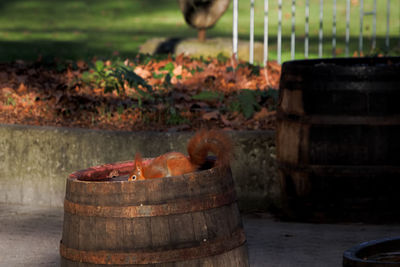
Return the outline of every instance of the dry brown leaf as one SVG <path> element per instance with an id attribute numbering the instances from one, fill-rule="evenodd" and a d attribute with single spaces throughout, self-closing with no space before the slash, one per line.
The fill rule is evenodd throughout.
<path id="1" fill-rule="evenodd" d="M 78 70 L 67 70 L 62 73 L 38 65 L 20 64 L 0 64 L 0 101 L 7 103 L 10 110 L 4 111 L 0 121 L 11 123 L 24 123 L 44 125 L 70 126 L 100 129 L 135 130 L 165 130 L 171 127 L 165 123 L 164 118 L 157 116 L 157 112 L 171 104 L 165 98 L 155 101 L 145 101 L 140 108 L 132 108 L 137 104 L 135 99 L 130 97 L 135 89 L 126 87 L 124 94 L 120 95 L 116 92 L 104 94 L 104 88 L 95 88 L 91 85 L 69 83 L 74 81 L 76 77 L 81 77 L 82 72 L 87 70 L 87 63 L 77 60 Z M 183 128 L 193 130 L 204 126 L 205 121 L 211 126 L 235 129 L 264 129 L 273 127 L 274 114 L 268 115 L 268 111 L 262 110 L 254 116 L 258 119 L 246 120 L 242 114 L 230 111 L 225 114 L 220 114 L 219 109 L 222 104 L 218 101 L 205 101 L 195 100 L 191 98 L 203 90 L 210 90 L 222 93 L 227 103 L 234 101 L 237 90 L 244 89 L 264 89 L 271 85 L 276 88 L 279 83 L 280 66 L 274 62 L 270 62 L 268 66 L 268 84 L 265 80 L 264 75 L 254 75 L 250 67 L 240 67 L 235 72 L 227 71 L 228 67 L 236 67 L 240 63 L 233 59 L 221 63 L 215 58 L 210 58 L 207 62 L 180 55 L 175 60 L 171 57 L 163 60 L 152 59 L 145 64 L 140 64 L 128 59 L 123 63 L 136 68 L 135 72 L 147 81 L 159 95 L 164 98 L 164 91 L 166 97 L 173 100 L 173 104 L 181 116 L 189 119 L 191 125 L 187 125 Z M 159 70 L 171 61 L 174 65 L 171 87 L 166 88 L 163 79 L 153 77 L 153 73 L 167 73 Z M 27 88 L 18 91 L 21 84 Z M 112 62 L 108 60 L 104 63 L 110 66 Z M 182 80 L 176 77 L 182 75 Z M 145 114 L 148 121 L 144 121 Z"/>
<path id="2" fill-rule="evenodd" d="M 202 116 L 203 119 L 208 121 L 210 120 L 214 120 L 212 119 L 217 120 L 219 118 L 220 112 L 217 110 L 214 111 L 205 113 Z"/>
<path id="3" fill-rule="evenodd" d="M 226 115 L 221 115 L 221 121 L 225 124 L 223 125 L 230 126 L 232 125 L 232 122 L 229 120 L 228 120 Z"/>
<path id="4" fill-rule="evenodd" d="M 27 88 L 24 83 L 20 83 L 19 88 L 18 86 L 17 92 L 20 94 L 26 93 L 27 92 Z"/>
<path id="5" fill-rule="evenodd" d="M 7 96 L 14 93 L 14 90 L 12 88 L 8 87 L 4 87 L 0 89 L 2 90 L 1 91 L 2 95 Z"/>
<path id="6" fill-rule="evenodd" d="M 175 76 L 182 75 L 182 65 L 178 65 L 180 66 L 175 67 L 173 71 L 173 73 Z"/>
<path id="7" fill-rule="evenodd" d="M 147 79 L 152 76 L 151 72 L 139 66 L 140 67 L 136 67 L 134 70 L 135 73 L 140 76 L 144 79 Z"/>
<path id="8" fill-rule="evenodd" d="M 276 113 L 273 111 L 269 111 L 266 107 L 262 107 L 260 111 L 255 113 L 253 117 L 256 120 L 263 120 L 272 115 Z"/>
<path id="9" fill-rule="evenodd" d="M 78 60 L 76 63 L 77 67 L 82 70 L 85 69 L 87 69 L 88 66 L 86 62 L 82 60 Z"/>

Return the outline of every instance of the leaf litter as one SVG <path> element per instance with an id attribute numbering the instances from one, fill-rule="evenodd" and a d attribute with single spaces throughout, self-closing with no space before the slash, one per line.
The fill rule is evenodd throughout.
<path id="1" fill-rule="evenodd" d="M 273 129 L 275 125 L 276 110 L 281 65 L 271 61 L 266 69 L 261 67 L 227 58 L 194 59 L 183 55 L 158 58 L 153 56 L 139 55 L 132 59 L 99 60 L 94 58 L 91 62 L 79 61 L 61 61 L 45 62 L 39 60 L 31 63 L 20 61 L 0 65 L 0 123 L 73 127 L 100 129 L 135 131 L 175 131 L 194 130 L 206 127 L 240 130 L 258 130 Z"/>

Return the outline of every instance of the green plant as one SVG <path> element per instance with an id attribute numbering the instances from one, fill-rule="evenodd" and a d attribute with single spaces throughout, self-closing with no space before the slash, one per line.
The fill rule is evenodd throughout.
<path id="1" fill-rule="evenodd" d="M 246 119 L 250 119 L 255 113 L 260 110 L 262 106 L 266 106 L 270 110 L 275 110 L 277 105 L 279 91 L 271 88 L 267 90 L 254 90 L 244 89 L 240 90 L 238 94 L 228 103 L 227 107 L 230 112 L 239 112 L 243 114 Z"/>
<path id="2" fill-rule="evenodd" d="M 238 100 L 240 104 L 241 110 L 246 119 L 250 119 L 252 117 L 256 110 L 258 110 L 260 107 L 259 103 L 257 102 L 256 95 L 255 91 L 254 91 L 247 89 L 242 89 L 239 94 L 238 96 Z"/>
<path id="3" fill-rule="evenodd" d="M 237 69 L 242 68 L 249 68 L 251 71 L 251 75 L 259 76 L 260 74 L 261 67 L 260 66 L 248 63 L 240 63 L 239 65 L 238 63 Z"/>
<path id="4" fill-rule="evenodd" d="M 184 118 L 173 106 L 169 106 L 166 110 L 167 113 L 166 122 L 169 125 L 179 125 L 190 122 L 187 120 L 189 119 Z"/>
<path id="5" fill-rule="evenodd" d="M 173 76 L 173 72 L 174 68 L 175 68 L 173 63 L 171 62 L 167 63 L 164 67 L 160 68 L 161 71 L 168 71 L 168 73 L 172 76 Z"/>
<path id="6" fill-rule="evenodd" d="M 88 71 L 83 73 L 82 76 L 82 80 L 86 83 L 93 83 L 97 86 L 103 88 L 106 93 L 115 90 L 119 93 L 120 91 L 120 85 L 117 80 L 114 74 L 114 70 L 110 67 L 106 66 L 103 61 L 99 60 L 97 61 L 96 61 L 93 68 L 92 68 Z"/>
<path id="7" fill-rule="evenodd" d="M 219 54 L 218 52 L 217 59 L 218 61 L 222 63 L 226 63 L 227 62 L 229 58 L 226 56 L 221 52 Z"/>
<path id="8" fill-rule="evenodd" d="M 227 68 L 226 66 L 226 72 L 234 72 L 235 70 L 232 66 L 228 66 Z"/>
<path id="9" fill-rule="evenodd" d="M 98 60 L 90 70 L 83 73 L 82 76 L 82 80 L 86 83 L 92 83 L 99 87 L 104 88 L 104 93 L 112 92 L 116 90 L 118 94 L 125 91 L 125 84 L 127 84 L 131 87 L 135 88 L 137 92 L 139 97 L 144 98 L 152 98 L 151 94 L 153 93 L 152 87 L 141 77 L 135 73 L 132 69 L 124 65 L 122 62 L 118 61 L 110 66 L 106 66 L 102 60 Z"/>
<path id="10" fill-rule="evenodd" d="M 188 69 L 193 76 L 196 72 L 203 72 L 204 70 L 205 69 L 198 66 L 195 67 L 197 68 Z"/>
<path id="11" fill-rule="evenodd" d="M 268 108 L 271 110 L 276 110 L 278 104 L 279 94 L 279 90 L 273 89 L 274 88 L 270 88 L 266 91 L 263 91 L 262 96 L 262 97 L 266 99 L 266 102 L 268 102 Z"/>
<path id="12" fill-rule="evenodd" d="M 203 91 L 193 96 L 192 97 L 193 100 L 208 101 L 213 101 L 217 100 L 218 101 L 222 101 L 224 97 L 224 96 L 221 92 L 209 91 Z"/>
<path id="13" fill-rule="evenodd" d="M 114 75 L 113 73 L 113 75 L 117 80 L 121 88 L 124 88 L 125 82 L 127 82 L 129 86 L 136 89 L 138 96 L 147 99 L 153 99 L 153 95 L 152 95 L 154 92 L 152 86 L 151 86 L 141 77 L 134 72 L 134 71 L 127 68 L 123 66 L 116 68 Z"/>
<path id="14" fill-rule="evenodd" d="M 164 74 L 163 73 L 159 73 L 153 72 L 152 76 L 154 77 L 152 78 L 159 79 L 160 79 L 164 77 Z"/>
<path id="15" fill-rule="evenodd" d="M 117 113 L 120 115 L 122 115 L 125 109 L 124 110 L 124 106 L 120 105 L 117 107 Z"/>
<path id="16" fill-rule="evenodd" d="M 228 110 L 233 113 L 236 112 L 240 112 L 241 110 L 241 106 L 240 102 L 236 99 L 232 101 L 228 104 Z"/>
<path id="17" fill-rule="evenodd" d="M 12 105 L 10 106 L 14 106 L 16 105 L 16 101 L 13 97 L 9 96 L 8 96 L 5 102 L 6 107 L 7 106 Z"/>
<path id="18" fill-rule="evenodd" d="M 164 79 L 163 84 L 164 88 L 166 89 L 170 89 L 172 85 L 171 80 L 173 76 L 174 78 L 174 74 L 173 72 L 175 68 L 174 64 L 172 62 L 168 62 L 165 66 L 160 68 L 159 71 L 163 71 L 160 73 L 155 73 L 155 72 L 152 74 L 153 78 L 158 79 Z M 177 75 L 176 78 L 178 79 L 182 79 L 182 75 Z M 162 73 L 166 71 L 168 73 Z"/>
<path id="19" fill-rule="evenodd" d="M 170 74 L 171 73 L 167 73 L 165 76 L 165 78 L 163 84 L 166 89 L 170 89 L 170 88 L 172 85 L 171 81 L 172 77 Z"/>

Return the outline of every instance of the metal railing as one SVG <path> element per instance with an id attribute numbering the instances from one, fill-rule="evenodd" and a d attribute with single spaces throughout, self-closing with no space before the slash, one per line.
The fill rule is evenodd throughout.
<path id="1" fill-rule="evenodd" d="M 318 41 L 318 56 L 323 57 L 324 41 L 324 12 L 324 4 L 332 4 L 332 57 L 336 57 L 337 47 L 337 23 L 338 19 L 337 10 L 337 0 L 319 0 L 319 18 Z M 358 6 L 360 14 L 358 42 L 358 54 L 361 56 L 364 48 L 364 16 L 372 16 L 373 21 L 372 24 L 371 50 L 376 49 L 376 44 L 377 4 L 377 0 L 373 0 L 373 9 L 366 12 L 364 2 L 369 0 L 358 0 Z M 276 42 L 277 46 L 277 62 L 281 64 L 282 58 L 282 0 L 270 0 L 277 1 L 277 38 Z M 304 45 L 304 58 L 308 58 L 310 53 L 310 0 L 305 0 L 305 6 L 304 10 L 305 14 Z M 291 59 L 295 59 L 296 37 L 296 12 L 298 12 L 299 8 L 296 9 L 296 0 L 291 0 L 291 23 L 290 46 L 290 55 Z M 266 66 L 268 59 L 268 45 L 270 2 L 269 0 L 264 0 L 264 53 L 263 62 Z M 351 0 L 338 0 L 342 2 L 346 1 L 345 16 L 345 55 L 347 58 L 350 54 L 350 22 Z M 254 18 L 255 0 L 250 0 L 250 39 L 249 63 L 254 64 Z M 233 0 L 233 54 L 237 56 L 238 48 L 238 0 Z M 386 27 L 385 46 L 388 51 L 390 48 L 390 30 L 391 0 L 386 0 Z M 385 0 L 380 0 L 381 5 Z M 245 3 L 244 0 L 241 4 Z"/>

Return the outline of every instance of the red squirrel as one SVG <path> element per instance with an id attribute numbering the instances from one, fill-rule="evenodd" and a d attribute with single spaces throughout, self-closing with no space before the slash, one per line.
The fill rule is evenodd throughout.
<path id="1" fill-rule="evenodd" d="M 134 168 L 132 172 L 129 176 L 129 181 L 175 176 L 196 171 L 206 162 L 208 153 L 212 152 L 217 158 L 215 165 L 220 166 L 228 166 L 231 159 L 233 146 L 230 138 L 225 132 L 214 130 L 201 130 L 192 137 L 188 143 L 187 148 L 189 156 L 187 156 L 179 152 L 169 152 L 153 159 L 149 164 L 145 165 L 142 162 L 141 154 L 136 152 Z"/>

